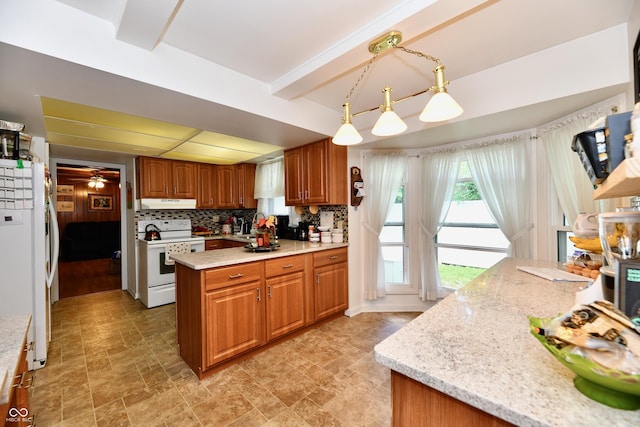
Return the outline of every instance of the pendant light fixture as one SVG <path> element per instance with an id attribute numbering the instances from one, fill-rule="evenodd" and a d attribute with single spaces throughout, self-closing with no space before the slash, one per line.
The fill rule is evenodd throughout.
<path id="1" fill-rule="evenodd" d="M 435 92 L 418 118 L 424 122 L 438 122 L 452 119 L 462 114 L 463 109 L 448 93 L 446 87 L 449 83 L 444 77 L 444 67 L 438 58 L 397 45 L 401 42 L 402 36 L 399 31 L 392 31 L 371 42 L 368 48 L 373 55 L 347 96 L 343 105 L 342 125 L 332 139 L 333 143 L 337 145 L 356 145 L 364 140 L 352 123 L 352 118 L 379 109 L 383 111 L 371 132 L 377 136 L 390 136 L 399 134 L 407 130 L 407 125 L 393 110 L 393 104 L 412 98 L 430 91 Z M 351 115 L 351 107 L 350 98 L 354 91 L 370 68 L 378 54 L 390 48 L 395 48 L 407 53 L 421 57 L 436 63 L 436 67 L 433 71 L 435 75 L 435 85 L 424 90 L 395 101 L 391 99 L 392 88 L 388 85 L 382 91 L 384 95 L 383 104 Z"/>

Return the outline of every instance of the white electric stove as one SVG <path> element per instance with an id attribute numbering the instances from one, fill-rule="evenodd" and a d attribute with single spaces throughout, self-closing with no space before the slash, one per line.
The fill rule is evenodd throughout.
<path id="1" fill-rule="evenodd" d="M 139 248 L 139 287 L 140 299 L 146 307 L 150 308 L 175 302 L 175 265 L 171 265 L 166 262 L 167 244 L 172 243 L 179 243 L 188 242 L 191 252 L 200 252 L 205 250 L 204 237 L 191 237 L 191 219 L 178 219 L 176 220 L 138 220 L 137 233 Z M 160 240 L 144 240 L 148 225 L 152 225 L 159 228 Z"/>

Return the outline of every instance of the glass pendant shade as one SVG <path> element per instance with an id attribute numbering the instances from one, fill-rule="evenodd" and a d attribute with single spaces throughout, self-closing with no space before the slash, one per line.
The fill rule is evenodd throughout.
<path id="1" fill-rule="evenodd" d="M 334 137 L 333 136 L 332 142 L 337 145 L 353 145 L 358 144 L 363 141 L 363 138 L 352 124 L 351 121 L 350 104 L 347 100 L 343 106 L 343 113 L 342 126 L 338 130 Z"/>
<path id="2" fill-rule="evenodd" d="M 96 182 L 92 180 L 93 181 L 89 181 L 88 185 L 89 187 L 94 188 L 96 186 Z"/>
<path id="3" fill-rule="evenodd" d="M 425 107 L 419 117 L 419 120 L 425 122 L 438 122 L 452 119 L 462 114 L 463 110 L 461 106 L 445 91 L 441 91 L 434 94 Z"/>
<path id="4" fill-rule="evenodd" d="M 334 137 L 333 136 L 332 142 L 337 145 L 353 145 L 358 144 L 363 141 L 363 138 L 356 129 L 351 123 L 344 123 L 338 130 Z"/>
<path id="5" fill-rule="evenodd" d="M 390 110 L 382 113 L 372 130 L 372 134 L 379 136 L 389 136 L 399 134 L 403 132 L 407 129 L 407 125 L 394 111 Z"/>
<path id="6" fill-rule="evenodd" d="M 104 188 L 104 183 L 102 181 L 98 181 L 97 183 L 96 181 L 95 187 L 98 188 Z"/>
<path id="7" fill-rule="evenodd" d="M 392 89 L 387 85 L 383 90 L 384 98 L 384 102 L 382 106 L 383 112 L 372 129 L 372 134 L 379 136 L 389 136 L 399 134 L 403 132 L 407 129 L 406 123 L 394 112 L 392 108 L 391 93 Z"/>

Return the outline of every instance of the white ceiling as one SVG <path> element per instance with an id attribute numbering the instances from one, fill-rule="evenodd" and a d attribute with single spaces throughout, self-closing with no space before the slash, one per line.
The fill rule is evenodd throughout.
<path id="1" fill-rule="evenodd" d="M 407 134 L 385 139 L 372 136 L 369 131 L 378 115 L 370 112 L 353 120 L 365 138 L 362 148 L 404 147 L 419 148 L 531 128 L 626 90 L 629 80 L 628 69 L 617 84 L 585 85 L 579 91 L 547 93 L 565 64 L 548 64 L 548 74 L 537 73 L 541 96 L 499 106 L 481 90 L 514 92 L 511 86 L 525 88 L 530 78 L 515 74 L 503 80 L 478 79 L 501 67 L 534 57 L 539 53 L 629 21 L 635 0 L 536 0 L 389 0 L 381 3 L 368 0 L 297 2 L 282 0 L 231 2 L 204 0 L 23 0 L 3 5 L 3 24 L 0 29 L 0 119 L 25 123 L 29 134 L 48 137 L 53 157 L 116 161 L 137 154 L 150 154 L 138 148 L 123 148 L 109 140 L 82 141 L 77 135 L 57 136 L 43 114 L 43 98 L 139 117 L 148 122 L 169 123 L 200 132 L 228 135 L 275 146 L 274 150 L 301 145 L 333 134 L 340 124 L 342 102 L 371 57 L 366 48 L 371 40 L 393 29 L 403 33 L 403 45 L 439 58 L 445 66 L 449 92 L 462 104 L 466 113 L 451 123 L 428 125 L 415 120 L 429 95 L 422 95 L 397 105 L 395 109 L 410 124 Z M 433 63 L 395 50 L 382 53 L 351 98 L 353 112 L 380 105 L 383 85 L 391 84 L 396 98 L 423 90 L 433 84 Z M 261 152 L 243 161 L 257 161 L 275 154 Z M 156 147 L 152 155 L 173 155 Z M 593 52 L 594 61 L 603 52 Z M 74 113 L 82 118 L 82 107 Z"/>

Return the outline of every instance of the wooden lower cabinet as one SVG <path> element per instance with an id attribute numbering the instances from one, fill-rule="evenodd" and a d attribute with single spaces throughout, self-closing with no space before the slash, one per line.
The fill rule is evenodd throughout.
<path id="1" fill-rule="evenodd" d="M 411 426 L 416 427 L 454 427 L 463 426 L 486 427 L 500 427 L 513 426 L 510 423 L 487 413 L 408 377 L 395 371 L 391 371 L 392 401 L 392 426 L 397 427 Z"/>
<path id="2" fill-rule="evenodd" d="M 347 277 L 346 248 L 318 251 L 324 255 L 308 254 L 294 255 L 247 263 L 242 263 L 202 270 L 194 270 L 176 262 L 176 307 L 177 335 L 180 355 L 200 379 L 227 362 L 256 350 L 264 345 L 273 343 L 320 320 L 340 315 L 347 307 Z M 312 284 L 313 273 L 317 275 L 318 283 Z M 319 267 L 313 267 L 317 259 Z"/>
<path id="3" fill-rule="evenodd" d="M 268 279 L 266 281 L 267 294 L 266 305 L 267 314 L 266 318 L 267 336 L 267 341 L 283 336 L 304 326 L 304 273 L 298 272 Z"/>
<path id="4" fill-rule="evenodd" d="M 9 402 L 0 406 L 0 416 L 4 420 L 5 426 L 17 427 L 20 426 L 31 426 L 33 421 L 33 416 L 30 412 L 29 401 L 29 388 L 32 380 L 28 371 L 26 336 L 22 346 L 24 350 L 16 367 L 15 375 L 6 379 L 6 381 L 11 381 L 13 385 L 9 390 Z"/>
<path id="5" fill-rule="evenodd" d="M 210 368 L 218 363 L 257 347 L 264 343 L 264 314 L 263 291 L 260 281 L 256 281 L 208 292 L 205 296 L 205 336 L 206 368 Z"/>
<path id="6" fill-rule="evenodd" d="M 315 319 L 320 320 L 347 309 L 348 305 L 348 278 L 347 249 L 345 248 L 318 252 L 314 253 L 314 281 Z"/>

